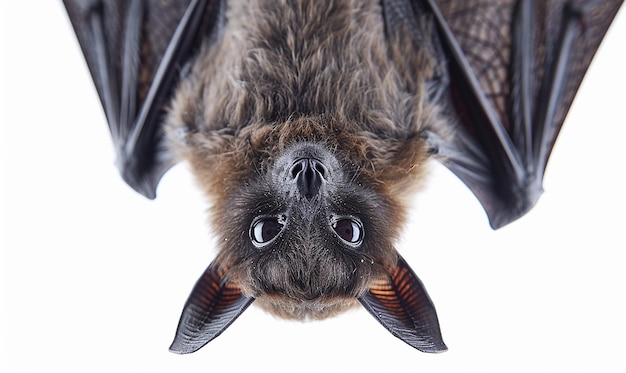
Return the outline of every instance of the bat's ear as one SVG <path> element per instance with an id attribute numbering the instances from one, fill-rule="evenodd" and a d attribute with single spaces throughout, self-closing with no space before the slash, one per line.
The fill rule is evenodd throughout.
<path id="1" fill-rule="evenodd" d="M 358 298 L 364 307 L 387 329 L 394 335 L 420 351 L 434 353 L 448 350 L 442 339 L 438 320 L 434 306 L 420 280 L 400 255 L 396 267 L 391 270 L 387 279 L 383 279 L 377 282 L 363 295 Z"/>
<path id="2" fill-rule="evenodd" d="M 175 338 L 170 347 L 170 351 L 183 354 L 195 352 L 222 333 L 255 299 L 243 295 L 238 287 L 231 283 L 224 280 L 224 273 L 214 262 L 210 265 L 194 287 L 186 303 L 180 319 Z"/>

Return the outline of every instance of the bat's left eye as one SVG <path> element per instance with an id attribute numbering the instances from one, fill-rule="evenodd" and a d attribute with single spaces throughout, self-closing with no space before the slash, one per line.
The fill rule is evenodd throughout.
<path id="1" fill-rule="evenodd" d="M 268 243 L 277 236 L 282 229 L 283 225 L 282 221 L 277 218 L 264 218 L 257 220 L 252 224 L 251 229 L 250 235 L 254 244 L 259 247 L 263 246 Z"/>
<path id="2" fill-rule="evenodd" d="M 341 218 L 333 221 L 331 225 L 333 229 L 340 238 L 347 243 L 353 246 L 357 246 L 361 244 L 363 237 L 363 228 L 361 222 L 354 218 Z"/>

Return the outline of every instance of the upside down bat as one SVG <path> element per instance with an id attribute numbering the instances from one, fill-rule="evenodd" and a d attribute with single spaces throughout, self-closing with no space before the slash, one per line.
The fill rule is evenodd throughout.
<path id="1" fill-rule="evenodd" d="M 294 319 L 327 318 L 361 303 L 390 333 L 423 352 L 445 351 L 435 308 L 421 282 L 394 247 L 405 218 L 405 199 L 417 191 L 427 177 L 426 165 L 432 158 L 443 163 L 469 187 L 483 205 L 494 230 L 518 218 L 534 206 L 540 194 L 543 175 L 550 152 L 582 78 L 622 1 L 356 0 L 303 1 L 241 0 L 146 0 L 140 1 L 64 0 L 107 116 L 123 179 L 138 192 L 153 199 L 159 179 L 176 162 L 187 161 L 212 207 L 211 220 L 219 236 L 218 254 L 193 289 L 183 311 L 171 350 L 180 353 L 194 352 L 224 331 L 252 302 L 278 316 Z"/>

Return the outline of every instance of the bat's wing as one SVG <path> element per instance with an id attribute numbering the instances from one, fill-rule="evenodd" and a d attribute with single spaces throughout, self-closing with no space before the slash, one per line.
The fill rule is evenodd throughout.
<path id="1" fill-rule="evenodd" d="M 542 1 L 524 0 L 407 0 L 415 14 L 430 13 L 436 25 L 438 39 L 441 45 L 441 63 L 447 64 L 445 79 L 451 112 L 455 113 L 453 120 L 457 126 L 453 137 L 444 139 L 429 133 L 427 137 L 442 163 L 463 180 L 478 198 L 488 214 L 492 228 L 498 228 L 520 217 L 533 207 L 542 191 L 542 181 L 547 161 L 557 136 L 582 79 L 598 47 L 621 4 L 622 0 L 546 0 Z"/>
<path id="2" fill-rule="evenodd" d="M 125 181 L 134 189 L 149 198 L 155 198 L 157 184 L 162 176 L 175 162 L 161 145 L 162 133 L 160 127 L 164 110 L 181 69 L 202 39 L 219 29 L 219 15 L 223 8 L 221 0 L 135 0 L 131 1 L 113 0 L 64 0 L 65 6 L 77 36 L 106 114 L 117 155 L 118 167 Z"/>

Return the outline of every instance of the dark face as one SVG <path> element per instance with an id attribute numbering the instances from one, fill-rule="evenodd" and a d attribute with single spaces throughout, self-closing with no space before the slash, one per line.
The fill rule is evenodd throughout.
<path id="1" fill-rule="evenodd" d="M 222 252 L 228 268 L 227 277 L 237 284 L 247 296 L 257 298 L 257 302 L 276 314 L 290 318 L 324 317 L 337 312 L 354 302 L 355 297 L 367 290 L 373 280 L 385 275 L 385 268 L 396 262 L 392 243 L 394 222 L 388 221 L 390 206 L 384 198 L 358 181 L 357 170 L 339 159 L 321 144 L 304 142 L 290 147 L 267 166 L 265 171 L 233 193 L 227 204 L 221 225 L 225 226 Z"/>

